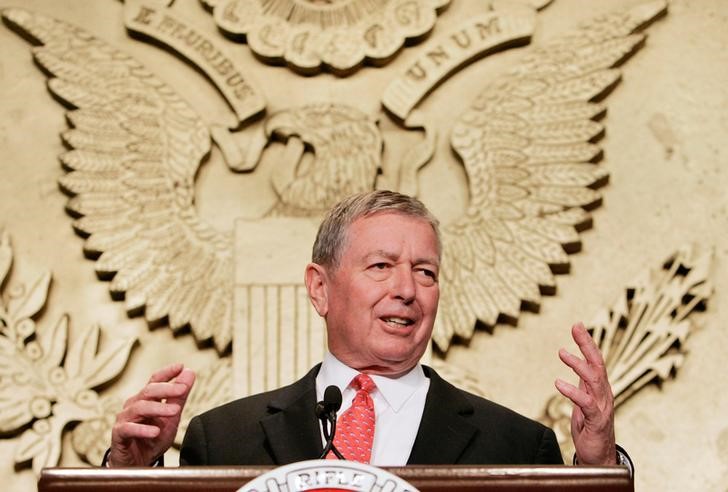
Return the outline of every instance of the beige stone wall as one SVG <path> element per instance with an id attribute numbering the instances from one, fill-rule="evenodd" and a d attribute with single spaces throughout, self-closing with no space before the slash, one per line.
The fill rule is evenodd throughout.
<path id="1" fill-rule="evenodd" d="M 624 66 L 622 82 L 608 98 L 602 166 L 611 174 L 609 184 L 601 189 L 604 203 L 593 211 L 593 227 L 581 234 L 582 250 L 571 256 L 571 272 L 558 277 L 558 293 L 544 298 L 540 313 L 523 313 L 516 326 L 497 326 L 492 334 L 477 331 L 469 345 L 457 344 L 448 351 L 447 362 L 475 373 L 488 396 L 534 418 L 540 416 L 556 376 L 568 376 L 555 355 L 559 347 L 568 343 L 568 325 L 577 319 L 589 320 L 599 308 L 609 305 L 636 275 L 688 242 L 714 249 L 711 273 L 714 291 L 705 311 L 694 316 L 696 327 L 685 343 L 687 356 L 675 379 L 645 388 L 618 409 L 617 436 L 637 463 L 636 490 L 728 490 L 728 397 L 723 360 L 728 347 L 728 282 L 725 269 L 728 258 L 728 154 L 725 149 L 728 66 L 728 6 L 720 0 L 677 0 L 669 2 L 669 14 L 649 28 L 645 46 Z M 121 303 L 110 299 L 107 284 L 96 279 L 93 262 L 82 256 L 82 240 L 73 231 L 57 181 L 64 173 L 56 157 L 64 150 L 58 134 L 66 128 L 62 107 L 48 95 L 45 77 L 32 62 L 29 44 L 4 26 L 0 30 L 0 226 L 11 235 L 15 261 L 8 285 L 30 282 L 47 269 L 53 272 L 53 281 L 46 306 L 37 318 L 38 325 L 53 325 L 63 313 L 69 313 L 71 340 L 95 324 L 103 326 L 102 347 L 119 337 L 139 337 L 124 372 L 99 392 L 126 398 L 146 380 L 151 369 L 178 360 L 201 369 L 218 357 L 213 347 L 198 347 L 189 332 L 174 336 L 166 326 L 150 329 L 142 318 L 128 318 Z M 79 25 L 137 58 L 183 96 L 207 121 L 229 121 L 231 115 L 220 96 L 201 75 L 167 52 L 127 37 L 120 1 L 25 0 L 22 7 Z M 463 69 L 426 98 L 419 108 L 436 118 L 441 134 L 433 161 L 419 173 L 419 196 L 446 221 L 458 216 L 465 204 L 466 176 L 450 150 L 447 130 L 489 80 L 518 61 L 528 47 L 491 56 Z M 377 113 L 384 88 L 417 54 L 417 46 L 407 48 L 383 69 L 366 67 L 350 77 L 341 79 L 327 73 L 305 79 L 282 67 L 264 65 L 253 58 L 247 46 L 223 41 L 262 89 L 270 113 L 316 100 L 346 102 L 369 114 Z M 198 174 L 195 189 L 198 214 L 219 229 L 233 231 L 235 218 L 258 218 L 276 201 L 270 182 L 285 151 L 276 143 L 265 154 L 255 173 L 231 174 L 216 147 Z M 533 44 L 543 42 L 584 20 L 604 12 L 638 5 L 636 0 L 589 1 L 556 0 L 537 15 Z M 0 478 L 8 491 L 32 490 L 36 479 L 28 467 L 13 468 L 18 435 L 0 438 Z M 384 163 L 393 162 L 421 137 L 410 135 L 382 115 L 380 126 L 385 140 Z M 485 1 L 454 0 L 437 23 L 434 34 L 450 30 L 484 7 Z M 194 0 L 177 0 L 174 10 L 195 18 L 204 31 L 217 36 L 212 19 Z M 66 435 L 61 465 L 81 465 Z M 20 3 L 0 0 L 1 7 Z"/>

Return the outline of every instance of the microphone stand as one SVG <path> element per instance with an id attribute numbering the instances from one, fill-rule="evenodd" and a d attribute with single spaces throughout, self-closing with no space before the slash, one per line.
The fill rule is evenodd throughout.
<path id="1" fill-rule="evenodd" d="M 320 416 L 324 436 L 326 440 L 326 444 L 322 453 L 319 459 L 325 459 L 329 452 L 333 452 L 336 457 L 341 460 L 347 460 L 338 450 L 334 444 L 334 438 L 336 430 L 336 410 L 329 411 Z M 329 433 L 329 424 L 331 427 L 331 433 Z"/>

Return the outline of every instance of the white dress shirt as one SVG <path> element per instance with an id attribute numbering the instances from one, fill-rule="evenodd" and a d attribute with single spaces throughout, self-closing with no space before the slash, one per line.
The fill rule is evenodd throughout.
<path id="1" fill-rule="evenodd" d="M 424 374 L 422 367 L 418 363 L 412 370 L 397 378 L 374 375 L 370 375 L 377 387 L 371 394 L 375 410 L 375 430 L 370 464 L 378 466 L 398 466 L 405 465 L 411 453 L 420 424 L 430 381 Z M 326 352 L 320 370 L 316 378 L 316 387 L 317 401 L 322 401 L 326 386 L 333 385 L 338 386 L 342 393 L 342 406 L 338 413 L 339 416 L 350 407 L 356 391 L 348 385 L 359 372 L 345 365 L 330 353 Z M 321 430 L 322 443 L 326 443 Z"/>

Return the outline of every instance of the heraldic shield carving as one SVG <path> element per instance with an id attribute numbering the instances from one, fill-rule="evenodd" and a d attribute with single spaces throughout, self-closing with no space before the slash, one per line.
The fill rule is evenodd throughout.
<path id="1" fill-rule="evenodd" d="M 637 3 L 632 9 L 606 14 L 531 49 L 516 64 L 484 83 L 480 93 L 452 125 L 421 108 L 429 93 L 448 90 L 447 79 L 464 66 L 508 48 L 529 44 L 543 1 L 506 6 L 507 2 L 486 2 L 481 13 L 442 33 L 436 29 L 438 17 L 447 15 L 448 0 L 250 0 L 204 0 L 213 20 L 229 39 L 218 39 L 174 11 L 170 1 L 130 0 L 124 4 L 124 23 L 130 34 L 170 48 L 205 73 L 226 100 L 235 118 L 231 121 L 209 121 L 150 68 L 85 29 L 38 12 L 15 8 L 2 11 L 5 24 L 34 43 L 33 58 L 49 78 L 48 89 L 68 110 L 63 140 L 69 150 L 59 156 L 66 173 L 60 180 L 75 231 L 84 238 L 84 252 L 130 315 L 143 315 L 151 325 L 167 325 L 175 331 L 189 328 L 197 341 L 212 344 L 221 356 L 220 363 L 199 375 L 204 393 L 193 392 L 185 417 L 230 398 L 277 387 L 296 379 L 320 359 L 325 349 L 325 328 L 307 300 L 301 276 L 320 215 L 332 204 L 351 193 L 385 187 L 417 195 L 419 171 L 438 156 L 437 137 L 446 135 L 467 179 L 466 207 L 455 219 L 444 222 L 440 309 L 433 336 L 432 363 L 451 380 L 479 391 L 471 376 L 442 361 L 452 342 L 470 339 L 477 328 L 516 321 L 523 310 L 537 310 L 543 295 L 555 293 L 556 275 L 570 271 L 569 254 L 580 250 L 580 234 L 591 226 L 591 210 L 599 205 L 609 174 L 601 162 L 607 97 L 620 81 L 621 67 L 645 42 L 644 28 L 667 11 L 665 1 Z M 413 55 L 377 98 L 381 111 L 331 99 L 292 107 L 266 100 L 266 89 L 232 53 L 230 40 L 244 41 L 257 58 L 269 64 L 285 64 L 296 74 L 335 74 L 341 78 L 390 63 L 405 46 Z M 199 167 L 217 146 L 232 171 L 254 171 L 272 142 L 286 144 L 281 167 L 270 181 L 277 201 L 257 220 L 235 220 L 234 230 L 218 230 L 199 216 L 194 197 Z M 394 123 L 396 136 L 415 130 L 418 142 L 400 155 L 388 154 L 383 122 Z M 625 396 L 636 379 L 630 379 L 622 385 Z"/>

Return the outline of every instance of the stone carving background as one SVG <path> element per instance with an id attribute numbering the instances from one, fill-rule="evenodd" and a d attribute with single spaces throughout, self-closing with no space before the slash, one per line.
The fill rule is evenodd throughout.
<path id="1" fill-rule="evenodd" d="M 628 448 L 639 467 L 637 490 L 724 490 L 728 485 L 728 394 L 721 362 L 728 347 L 727 314 L 728 205 L 725 139 L 728 68 L 728 8 L 719 1 L 671 1 L 669 17 L 649 28 L 646 46 L 625 66 L 623 81 L 609 98 L 602 166 L 611 174 L 602 206 L 593 211 L 594 227 L 581 235 L 582 252 L 570 256 L 572 274 L 557 277 L 557 295 L 544 298 L 540 313 L 523 313 L 517 327 L 497 325 L 494 335 L 478 331 L 468 346 L 454 345 L 447 361 L 476 373 L 490 397 L 535 418 L 541 414 L 556 375 L 565 376 L 554 353 L 568 338 L 568 324 L 575 319 L 589 320 L 602 307 L 611 303 L 634 276 L 691 240 L 716 249 L 712 270 L 715 292 L 687 343 L 687 357 L 676 379 L 644 390 L 621 407 L 617 416 L 618 440 Z M 13 278 L 28 282 L 50 268 L 54 278 L 41 320 L 50 325 L 64 313 L 70 314 L 70 337 L 99 322 L 107 335 L 139 338 L 123 375 L 109 386 L 105 393 L 125 399 L 147 378 L 150 369 L 177 360 L 201 369 L 217 358 L 213 348 L 198 349 L 190 335 L 173 336 L 167 328 L 150 329 L 141 318 L 127 318 L 122 304 L 109 299 L 108 284 L 96 280 L 92 262 L 82 258 L 82 240 L 73 233 L 56 180 L 64 174 L 56 158 L 63 150 L 58 133 L 66 128 L 62 108 L 47 95 L 45 77 L 31 62 L 29 44 L 4 27 L 0 29 L 3 56 L 0 66 L 0 226 L 10 233 L 14 247 Z M 170 54 L 129 38 L 124 30 L 121 2 L 36 0 L 23 2 L 23 7 L 77 24 L 136 57 L 159 75 L 211 121 L 226 121 L 231 116 L 220 96 L 199 74 Z M 229 45 L 230 51 L 264 89 L 269 112 L 309 103 L 311 96 L 350 103 L 371 114 L 377 112 L 380 97 L 390 78 L 416 56 L 416 48 L 403 50 L 384 70 L 365 67 L 347 80 L 324 74 L 304 79 L 283 68 L 264 65 L 254 60 L 246 45 Z M 216 148 L 199 173 L 195 189 L 199 214 L 218 228 L 232 231 L 234 217 L 258 218 L 276 202 L 270 183 L 284 146 L 272 146 L 255 174 L 231 175 Z M 506 70 L 527 48 L 501 53 L 464 69 L 426 99 L 420 108 L 444 121 L 455 121 L 491 77 Z M 458 215 L 465 205 L 465 177 L 450 150 L 447 135 L 440 136 L 435 160 L 419 174 L 420 195 L 445 221 Z M 557 0 L 537 15 L 534 43 L 551 38 L 598 14 L 639 4 L 632 0 L 597 1 Z M 14 439 L 0 441 L 0 476 L 10 490 L 32 490 L 35 478 L 29 470 L 13 471 Z M 460 0 L 443 13 L 434 32 L 449 31 L 478 10 L 485 2 Z M 398 156 L 419 139 L 384 119 L 380 123 L 389 156 Z M 210 33 L 215 33 L 214 21 L 195 1 L 178 1 L 174 9 L 196 19 Z M 79 464 L 66 437 L 63 466 Z M 14 3 L 1 0 L 2 8 Z"/>

